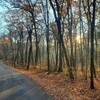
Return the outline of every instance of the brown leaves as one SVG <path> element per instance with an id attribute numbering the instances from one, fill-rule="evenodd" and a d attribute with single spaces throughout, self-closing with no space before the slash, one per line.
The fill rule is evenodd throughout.
<path id="1" fill-rule="evenodd" d="M 50 93 L 50 95 L 55 97 L 55 100 L 100 100 L 100 86 L 99 86 L 100 84 L 98 85 L 97 86 L 98 89 L 93 90 L 89 89 L 89 81 L 83 80 L 77 79 L 79 80 L 73 81 L 66 80 L 65 82 L 65 78 L 63 74 L 64 73 L 58 74 L 46 74 L 46 72 L 42 72 L 40 73 L 35 70 L 31 71 L 33 70 L 27 71 L 20 69 L 19 71 L 22 71 L 25 75 L 30 77 L 38 83 L 36 84 L 39 84 L 43 90 L 44 89 L 49 95 Z M 95 85 L 97 84 L 96 82 L 98 81 L 95 81 Z M 99 81 L 100 83 L 100 80 L 98 80 Z"/>

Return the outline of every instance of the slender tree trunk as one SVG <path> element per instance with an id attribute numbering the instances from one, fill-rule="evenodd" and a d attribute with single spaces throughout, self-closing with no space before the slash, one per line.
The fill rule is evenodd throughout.
<path id="1" fill-rule="evenodd" d="M 30 63 L 31 59 L 32 49 L 32 29 L 29 30 L 31 31 L 28 31 L 29 38 L 30 44 L 29 48 L 28 59 L 27 70 L 29 70 Z"/>
<path id="2" fill-rule="evenodd" d="M 48 4 L 48 0 L 46 0 L 46 5 L 47 11 L 46 9 L 47 16 L 46 20 L 47 18 L 46 25 L 46 33 L 47 45 L 47 56 L 48 68 L 48 73 L 50 70 L 50 66 L 49 53 L 50 49 L 49 51 L 49 17 Z"/>
<path id="3" fill-rule="evenodd" d="M 95 12 L 96 4 L 96 0 L 93 0 L 93 16 L 91 26 L 91 56 L 90 69 L 90 76 L 91 74 L 90 79 L 90 88 L 92 89 L 96 88 L 94 86 L 94 72 L 93 74 L 94 70 L 94 67 L 95 69 L 94 64 L 94 37 L 95 23 Z"/>

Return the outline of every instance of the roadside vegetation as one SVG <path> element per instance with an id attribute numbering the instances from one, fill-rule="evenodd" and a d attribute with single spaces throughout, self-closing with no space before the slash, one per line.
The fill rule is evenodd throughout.
<path id="1" fill-rule="evenodd" d="M 8 34 L 0 36 L 0 58 L 8 64 L 9 64 L 13 67 L 18 71 L 22 73 L 36 81 L 41 87 L 51 95 L 55 96 L 55 100 L 100 100 L 100 1 L 98 0 L 4 0 L 8 10 L 5 15 L 5 19 L 7 26 Z"/>

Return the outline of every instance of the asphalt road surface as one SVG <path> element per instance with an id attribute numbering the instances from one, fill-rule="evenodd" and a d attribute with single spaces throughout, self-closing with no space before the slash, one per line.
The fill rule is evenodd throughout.
<path id="1" fill-rule="evenodd" d="M 0 62 L 0 100 L 53 100 L 52 97 L 51 97 L 37 85 L 34 81 L 19 73 L 14 71 L 13 69 L 4 64 Z"/>

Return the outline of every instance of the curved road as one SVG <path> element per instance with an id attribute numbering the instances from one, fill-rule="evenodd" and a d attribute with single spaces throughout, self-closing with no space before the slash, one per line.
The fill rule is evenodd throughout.
<path id="1" fill-rule="evenodd" d="M 16 72 L 11 68 L 4 64 L 0 62 L 0 100 L 54 100 L 49 96 L 48 96 L 46 92 L 45 92 L 32 80 L 17 72 Z"/>

